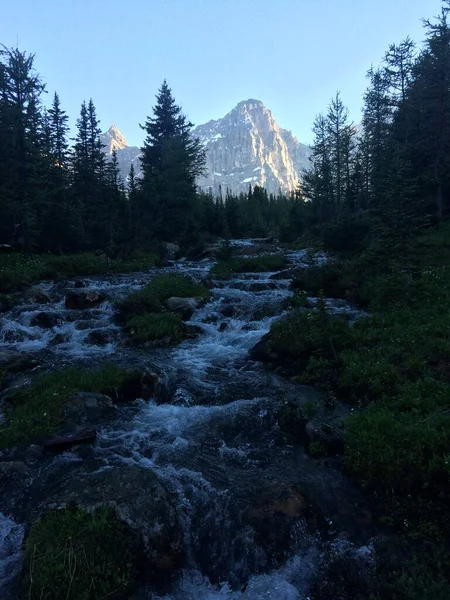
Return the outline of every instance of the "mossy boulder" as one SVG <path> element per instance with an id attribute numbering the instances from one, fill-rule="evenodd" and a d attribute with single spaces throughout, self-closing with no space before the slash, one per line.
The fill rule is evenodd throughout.
<path id="1" fill-rule="evenodd" d="M 124 369 L 110 362 L 97 369 L 89 370 L 72 367 L 40 375 L 31 386 L 16 393 L 9 400 L 10 407 L 7 413 L 5 422 L 0 425 L 0 447 L 25 444 L 34 441 L 43 441 L 47 436 L 56 434 L 64 425 L 66 406 L 70 398 L 77 392 L 89 392 L 105 394 L 116 402 L 133 400 L 145 396 L 145 384 L 141 371 Z"/>

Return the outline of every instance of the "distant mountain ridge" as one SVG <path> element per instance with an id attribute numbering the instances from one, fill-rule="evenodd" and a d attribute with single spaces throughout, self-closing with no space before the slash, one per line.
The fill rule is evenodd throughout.
<path id="1" fill-rule="evenodd" d="M 269 193 L 293 190 L 298 186 L 302 171 L 309 166 L 310 147 L 300 143 L 290 131 L 280 128 L 272 114 L 261 101 L 251 99 L 240 103 L 222 119 L 214 120 L 198 126 L 193 131 L 193 135 L 199 138 L 206 150 L 206 171 L 204 176 L 198 178 L 197 183 L 202 190 L 210 190 L 217 195 L 221 189 L 223 194 L 229 189 L 234 193 L 247 192 L 249 185 L 259 185 L 265 187 Z M 111 155 L 116 150 L 122 177 L 126 181 L 132 163 L 138 177 L 140 174 L 140 148 L 127 145 L 126 139 L 114 124 L 102 137 L 106 155 Z"/>

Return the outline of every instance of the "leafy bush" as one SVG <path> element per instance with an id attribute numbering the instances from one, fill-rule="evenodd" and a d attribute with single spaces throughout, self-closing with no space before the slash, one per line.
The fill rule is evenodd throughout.
<path id="1" fill-rule="evenodd" d="M 185 327 L 181 316 L 177 314 L 165 313 L 152 313 L 133 317 L 126 325 L 126 329 L 132 340 L 139 343 L 167 340 L 171 343 L 178 342 L 184 337 L 185 331 Z"/>
<path id="2" fill-rule="evenodd" d="M 25 562 L 21 577 L 21 597 L 25 600 L 62 600 L 99 600 L 103 598 L 123 598 L 125 593 L 129 593 L 135 585 L 142 550 L 139 538 L 127 525 L 117 519 L 112 509 L 104 507 L 90 513 L 83 509 L 66 509 L 49 513 L 32 526 L 25 545 Z"/>
<path id="3" fill-rule="evenodd" d="M 273 254 L 258 257 L 246 258 L 234 258 L 224 261 L 220 261 L 211 268 L 211 275 L 228 276 L 234 273 L 267 272 L 277 271 L 286 267 L 288 263 L 286 257 L 280 254 Z"/>
<path id="4" fill-rule="evenodd" d="M 12 399 L 12 409 L 8 412 L 6 421 L 0 425 L 0 448 L 28 442 L 56 432 L 60 423 L 60 410 L 63 404 L 75 393 L 79 391 L 102 393 L 106 394 L 117 400 L 129 399 L 134 393 L 138 396 L 140 372 L 123 369 L 113 364 L 106 364 L 95 370 L 87 370 L 72 367 L 40 375 L 31 386 L 18 392 Z"/>

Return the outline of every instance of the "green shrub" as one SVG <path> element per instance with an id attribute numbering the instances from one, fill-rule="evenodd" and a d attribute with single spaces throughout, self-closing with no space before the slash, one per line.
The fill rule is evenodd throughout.
<path id="1" fill-rule="evenodd" d="M 119 598 L 128 597 L 136 583 L 142 551 L 139 537 L 126 525 L 117 519 L 111 508 L 101 508 L 94 512 L 90 513 L 83 509 L 68 509 L 51 512 L 46 515 L 32 527 L 25 544 L 25 559 L 21 577 L 21 599 L 26 600 L 98 600 L 106 598 Z"/>
<path id="2" fill-rule="evenodd" d="M 129 399 L 134 393 L 138 396 L 140 372 L 120 368 L 113 364 L 106 364 L 95 370 L 88 370 L 72 367 L 40 375 L 29 387 L 18 392 L 12 399 L 12 409 L 8 412 L 6 421 L 0 425 L 0 447 L 6 447 L 17 444 L 28 443 L 34 439 L 38 439 L 56 432 L 60 423 L 60 410 L 63 404 L 75 393 L 79 391 L 102 393 L 106 394 L 117 400 Z"/>
<path id="3" fill-rule="evenodd" d="M 126 329 L 132 340 L 138 343 L 150 342 L 167 340 L 171 343 L 179 342 L 183 339 L 186 330 L 181 316 L 177 314 L 165 313 L 150 313 L 143 315 L 136 316 L 126 323 Z"/>
<path id="4" fill-rule="evenodd" d="M 211 275 L 228 276 L 234 273 L 267 272 L 277 271 L 286 267 L 288 263 L 286 257 L 280 254 L 273 254 L 258 257 L 246 258 L 233 258 L 224 261 L 220 261 L 211 268 Z"/>

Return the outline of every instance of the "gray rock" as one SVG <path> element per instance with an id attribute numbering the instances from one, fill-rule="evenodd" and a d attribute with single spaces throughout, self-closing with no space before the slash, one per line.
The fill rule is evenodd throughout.
<path id="1" fill-rule="evenodd" d="M 72 396 L 62 407 L 60 413 L 61 413 L 62 431 L 72 432 L 79 431 L 83 428 L 90 427 L 97 427 L 115 418 L 117 410 L 111 398 L 105 395 L 88 392 L 78 392 Z"/>
<path id="2" fill-rule="evenodd" d="M 8 348 L 0 348 L 0 369 L 14 373 L 21 372 L 39 365 L 40 361 L 33 356 Z"/>
<path id="3" fill-rule="evenodd" d="M 107 345 L 110 341 L 108 333 L 104 331 L 100 330 L 94 330 L 89 333 L 86 339 L 86 343 L 91 344 L 89 345 L 103 346 Z"/>
<path id="4" fill-rule="evenodd" d="M 199 305 L 199 301 L 195 298 L 190 298 L 172 297 L 167 300 L 166 305 L 169 310 L 176 313 L 181 315 L 183 319 L 188 320 L 190 319 L 196 309 Z"/>
<path id="5" fill-rule="evenodd" d="M 180 248 L 177 244 L 168 242 L 164 244 L 164 248 L 166 256 L 166 259 L 171 260 L 175 259 L 179 254 L 180 252 Z"/>
<path id="6" fill-rule="evenodd" d="M 61 316 L 56 313 L 52 313 L 40 312 L 32 318 L 31 322 L 31 326 L 37 326 L 46 329 L 50 329 L 58 324 Z"/>
<path id="7" fill-rule="evenodd" d="M 104 295 L 99 292 L 93 291 L 87 292 L 80 292 L 71 294 L 66 297 L 65 304 L 65 308 L 72 310 L 80 310 L 94 308 L 98 306 L 103 303 L 107 299 Z"/>
<path id="8" fill-rule="evenodd" d="M 74 505 L 92 509 L 106 503 L 115 508 L 118 517 L 139 533 L 145 546 L 147 559 L 146 574 L 151 581 L 161 581 L 169 578 L 180 568 L 184 566 L 185 556 L 184 541 L 176 510 L 178 502 L 177 496 L 169 491 L 166 486 L 152 470 L 135 466 L 116 467 L 112 469 L 87 473 L 83 465 L 70 469 L 63 469 L 58 473 L 51 473 L 51 486 L 45 477 L 36 482 L 36 495 L 40 496 L 41 500 L 33 515 L 33 520 L 53 508 Z"/>
<path id="9" fill-rule="evenodd" d="M 24 296 L 24 301 L 28 302 L 40 304 L 44 304 L 51 303 L 52 301 L 49 295 L 41 288 L 37 286 L 34 286 L 25 291 Z"/>

